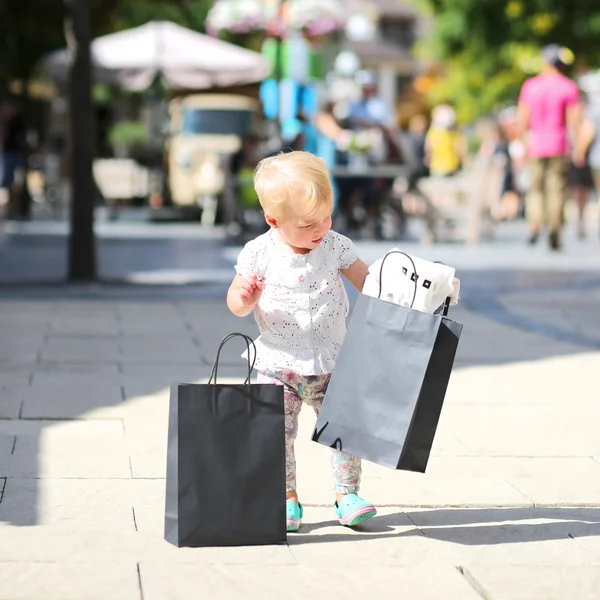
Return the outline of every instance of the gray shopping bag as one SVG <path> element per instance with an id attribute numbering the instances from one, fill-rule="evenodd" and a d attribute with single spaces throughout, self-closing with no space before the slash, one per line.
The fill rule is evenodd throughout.
<path id="1" fill-rule="evenodd" d="M 282 386 L 271 384 L 251 384 L 250 347 L 254 345 L 251 339 L 241 334 L 231 334 L 221 342 L 209 384 L 174 384 L 171 389 L 168 438 L 164 535 L 166 540 L 179 547 L 218 546 L 269 544 L 286 542 L 285 453 L 284 391 Z M 226 341 L 237 336 L 244 338 L 248 348 L 248 368 L 246 382 L 238 385 L 217 383 L 217 372 L 220 352 Z"/>
<path id="2" fill-rule="evenodd" d="M 463 325 L 442 315 L 432 315 L 361 294 L 355 306 L 341 350 L 313 434 L 313 440 L 378 464 L 395 469 L 425 472 L 453 365 Z"/>

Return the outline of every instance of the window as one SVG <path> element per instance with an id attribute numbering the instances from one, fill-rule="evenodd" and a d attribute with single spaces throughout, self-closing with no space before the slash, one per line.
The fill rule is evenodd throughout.
<path id="1" fill-rule="evenodd" d="M 379 25 L 381 37 L 384 41 L 393 43 L 407 49 L 411 48 L 415 41 L 414 21 L 410 19 L 382 19 Z"/>

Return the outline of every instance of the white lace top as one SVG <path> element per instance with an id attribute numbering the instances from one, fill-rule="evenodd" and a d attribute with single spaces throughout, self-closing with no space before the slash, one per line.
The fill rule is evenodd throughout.
<path id="1" fill-rule="evenodd" d="M 349 308 L 348 298 L 339 271 L 347 268 L 357 260 L 356 248 L 351 240 L 333 231 L 327 234 L 317 248 L 306 254 L 296 254 L 280 238 L 276 230 L 271 230 L 247 244 L 239 255 L 235 271 L 245 277 L 255 274 L 265 282 L 264 292 L 253 312 L 261 335 L 255 342 L 257 350 L 256 369 L 260 371 L 279 369 L 290 370 L 302 375 L 317 375 L 332 373 L 346 330 L 346 319 Z"/>

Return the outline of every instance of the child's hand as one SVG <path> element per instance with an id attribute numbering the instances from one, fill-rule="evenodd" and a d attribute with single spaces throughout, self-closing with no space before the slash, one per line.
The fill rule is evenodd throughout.
<path id="1" fill-rule="evenodd" d="M 243 306 L 253 308 L 259 302 L 264 286 L 264 281 L 261 280 L 254 274 L 249 277 L 245 278 L 239 290 L 240 299 Z"/>
<path id="2" fill-rule="evenodd" d="M 453 306 L 457 305 L 459 301 L 460 287 L 460 280 L 454 277 L 453 282 L 453 290 L 451 294 L 449 296 L 451 299 L 450 305 Z"/>

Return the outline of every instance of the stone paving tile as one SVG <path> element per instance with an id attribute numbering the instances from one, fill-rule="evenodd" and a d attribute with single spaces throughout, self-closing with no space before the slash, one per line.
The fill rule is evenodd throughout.
<path id="1" fill-rule="evenodd" d="M 600 587 L 600 566 L 520 565 L 494 565 L 466 564 L 467 577 L 477 582 L 483 596 L 497 600 L 597 600 Z"/>
<path id="2" fill-rule="evenodd" d="M 172 330 L 181 331 L 185 331 L 185 323 L 184 318 L 177 304 L 173 303 L 151 302 L 142 303 L 134 302 L 120 302 L 117 307 L 120 322 L 124 332 L 131 333 L 141 333 L 152 332 L 156 333 L 165 332 Z"/>
<path id="3" fill-rule="evenodd" d="M 132 477 L 124 435 L 122 422 L 117 420 L 93 421 L 23 421 L 0 421 L 0 433 L 16 435 L 17 439 L 14 452 L 3 464 L 3 475 L 19 477 Z"/>
<path id="4" fill-rule="evenodd" d="M 464 488 L 475 503 L 477 496 L 489 495 L 501 483 L 520 494 L 523 504 L 549 505 L 556 504 L 584 505 L 597 503 L 600 486 L 600 465 L 590 458 L 530 457 L 488 457 L 439 455 L 431 457 L 426 474 L 393 473 L 382 467 L 366 463 L 364 485 L 371 487 L 371 478 L 375 478 L 389 486 L 390 495 L 395 494 L 395 503 L 414 503 L 415 496 L 426 492 L 433 494 L 438 490 L 436 497 L 439 504 L 445 496 L 450 504 L 451 499 L 459 499 Z M 474 490 L 472 485 L 467 484 L 467 480 L 479 482 L 479 489 Z M 457 486 L 452 486 L 452 480 L 457 482 Z"/>
<path id="5" fill-rule="evenodd" d="M 193 381 L 210 372 L 210 366 L 204 365 L 198 360 L 191 359 L 182 364 L 182 360 L 175 364 L 156 364 L 148 365 L 140 364 L 124 363 L 122 367 L 123 375 L 130 380 L 129 383 L 133 385 L 143 386 L 147 380 L 158 381 L 162 382 L 164 387 L 168 387 L 171 383 L 179 380 L 184 381 L 191 380 Z"/>
<path id="6" fill-rule="evenodd" d="M 563 458 L 541 459 L 534 458 L 521 460 L 511 459 L 502 460 L 502 467 L 507 479 L 512 485 L 537 504 L 548 505 L 556 504 L 587 505 L 599 505 L 600 491 L 600 464 L 589 458 Z"/>
<path id="7" fill-rule="evenodd" d="M 87 300 L 83 302 L 62 299 L 51 304 L 53 309 L 53 314 L 58 315 L 64 314 L 68 315 L 75 314 L 80 314 L 88 316 L 108 316 L 116 314 L 117 311 L 114 302 L 101 300 Z"/>
<path id="8" fill-rule="evenodd" d="M 76 531 L 85 536 L 97 531 L 118 533 L 125 532 L 134 532 L 136 528 L 132 502 L 124 503 L 113 491 L 119 487 L 113 484 L 114 480 L 56 479 L 8 478 L 4 492 L 4 496 L 0 505 L 0 522 L 21 527 L 43 526 L 49 537 L 54 533 L 69 530 Z M 111 489 L 112 494 L 106 492 Z M 101 485 L 104 489 L 98 490 Z"/>
<path id="9" fill-rule="evenodd" d="M 508 482 L 502 474 L 496 474 L 485 460 L 479 462 L 465 452 L 465 456 L 448 456 L 436 452 L 430 460 L 426 474 L 411 473 L 389 469 L 364 461 L 361 493 L 372 502 L 388 505 L 458 505 L 466 503 L 477 505 L 496 505 L 504 503 L 511 505 L 531 505 L 532 501 Z M 329 449 L 310 440 L 315 418 L 310 410 L 302 410 L 296 448 L 298 487 L 304 504 L 329 505 L 333 497 L 332 480 L 329 461 Z M 476 478 L 477 486 L 472 484 Z"/>
<path id="10" fill-rule="evenodd" d="M 119 359 L 119 345 L 116 339 L 108 339 L 92 337 L 86 338 L 73 338 L 61 336 L 49 336 L 41 352 L 41 357 L 43 361 L 48 361 L 75 362 L 79 361 L 88 362 L 94 361 L 105 362 L 117 362 Z"/>
<path id="11" fill-rule="evenodd" d="M 8 390 L 0 389 L 0 419 L 14 419 L 18 418 L 21 406 L 21 397 L 22 391 L 19 390 L 28 389 L 22 386 L 20 388 Z"/>
<path id="12" fill-rule="evenodd" d="M 143 406 L 145 410 L 148 405 L 159 406 L 163 403 L 168 403 L 170 396 L 170 384 L 165 384 L 165 380 L 159 377 L 156 381 L 146 380 L 140 381 L 135 378 L 131 378 L 127 377 L 124 382 L 123 389 L 125 396 L 126 405 L 131 407 L 138 406 Z"/>
<path id="13" fill-rule="evenodd" d="M 44 339 L 44 335 L 31 332 L 23 335 L 23 326 L 6 326 L 0 325 L 0 330 L 2 333 L 2 338 L 0 341 L 0 364 L 7 368 L 13 365 L 36 362 L 40 350 L 43 344 Z"/>
<path id="14" fill-rule="evenodd" d="M 306 508 L 304 527 L 287 545 L 258 548 L 176 549 L 163 540 L 166 433 L 170 382 L 206 381 L 221 338 L 232 330 L 256 335 L 252 318 L 236 319 L 220 302 L 58 302 L 0 304 L 0 331 L 25 332 L 17 345 L 0 340 L 0 418 L 16 417 L 23 397 L 23 416 L 53 418 L 84 417 L 90 421 L 71 422 L 0 420 L 0 436 L 17 442 L 14 455 L 6 456 L 6 445 L 0 441 L 0 522 L 0 567 L 10 561 L 44 564 L 62 562 L 66 571 L 28 572 L 23 577 L 48 579 L 48 597 L 60 592 L 53 578 L 85 578 L 87 565 L 118 561 L 124 568 L 141 561 L 144 599 L 193 596 L 240 597 L 236 586 L 243 581 L 242 596 L 250 589 L 273 591 L 272 598 L 330 596 L 332 581 L 340 583 L 344 597 L 390 597 L 470 599 L 480 597 L 454 567 L 494 567 L 493 575 L 506 566 L 523 565 L 525 581 L 533 581 L 537 566 L 600 566 L 599 508 L 525 509 L 534 503 L 597 502 L 599 451 L 593 426 L 600 414 L 596 406 L 599 353 L 505 326 L 460 307 L 451 315 L 465 324 L 465 333 L 426 475 L 395 472 L 365 462 L 362 495 L 379 504 L 404 504 L 404 508 L 380 507 L 380 514 L 357 532 L 338 526 L 331 507 L 333 493 L 327 450 L 309 440 L 315 417 L 303 410 L 297 444 L 299 489 Z M 238 380 L 244 369 L 239 339 L 225 346 L 219 380 Z M 44 334 L 55 359 L 36 362 Z M 446 504 L 469 505 L 455 511 L 405 507 Z M 573 310 L 565 314 L 564 327 L 583 330 Z M 473 505 L 505 504 L 504 508 L 475 511 Z M 545 319 L 553 319 L 554 307 L 538 312 Z M 490 576 L 493 592 L 505 593 L 495 579 Z M 536 316 L 525 301 L 521 314 Z M 290 588 L 289 581 L 302 581 L 300 587 Z M 117 356 L 105 356 L 116 344 Z M 123 422 L 103 420 L 117 415 Z M 102 588 L 103 600 L 113 592 Z M 42 600 L 36 589 L 29 597 Z M 83 396 L 81 387 L 95 390 Z M 566 569 L 565 582 L 574 576 Z M 587 570 L 581 578 L 592 581 Z M 516 307 L 518 295 L 509 300 Z"/>
<path id="15" fill-rule="evenodd" d="M 130 479 L 16 478 L 9 478 L 7 482 L 5 501 L 6 505 L 0 503 L 0 519 L 16 525 L 54 525 L 56 531 L 65 530 L 75 526 L 83 531 L 88 530 L 100 531 L 109 530 L 128 532 L 138 529 L 162 538 L 162 533 L 164 514 L 164 480 Z M 148 510 L 157 511 L 159 515 L 159 527 L 151 529 L 147 527 L 144 517 Z M 113 514 L 114 523 L 103 523 Z M 3 483 L 4 479 L 0 479 L 0 490 Z"/>
<path id="16" fill-rule="evenodd" d="M 26 331 L 31 334 L 33 332 L 40 334 L 48 332 L 51 316 L 41 305 L 37 311 L 26 311 L 24 312 L 7 309 L 6 305 L 0 301 L 0 329 L 3 331 L 15 331 L 18 327 L 22 331 Z"/>
<path id="17" fill-rule="evenodd" d="M 492 365 L 536 360 L 558 355 L 572 355 L 582 353 L 582 348 L 573 344 L 551 340 L 539 334 L 508 327 L 503 324 L 491 320 L 485 316 L 471 312 L 465 321 L 456 356 L 456 363 L 460 365 L 479 364 L 485 364 Z M 492 343 L 496 340 L 503 343 Z"/>
<path id="18" fill-rule="evenodd" d="M 134 317 L 154 317 L 171 318 L 179 317 L 180 313 L 178 306 L 179 303 L 175 301 L 161 302 L 163 301 L 133 301 L 119 302 L 117 309 L 122 318 L 129 316 Z"/>
<path id="19" fill-rule="evenodd" d="M 198 565 L 205 564 L 215 565 L 232 564 L 294 564 L 295 562 L 286 544 L 267 546 L 204 548 L 177 548 L 163 539 L 161 531 L 151 533 L 95 530 L 86 535 L 74 535 L 73 530 L 65 525 L 61 527 L 42 526 L 30 527 L 13 527 L 0 525 L 0 563 L 10 561 L 94 563 L 120 559 L 125 560 L 133 558 L 155 564 L 165 563 Z"/>
<path id="20" fill-rule="evenodd" d="M 584 549 L 569 536 L 572 524 L 565 515 L 532 509 L 436 509 L 428 510 L 393 508 L 380 509 L 376 517 L 353 530 L 340 526 L 330 509 L 307 507 L 300 533 L 288 536 L 289 547 L 300 564 L 324 564 L 336 555 L 336 564 L 393 565 L 414 566 L 424 564 L 444 564 L 451 566 L 475 561 L 493 564 L 600 564 L 595 556 Z"/>
<path id="21" fill-rule="evenodd" d="M 118 418 L 122 411 L 123 400 L 120 386 L 113 384 L 102 385 L 102 384 L 84 386 L 65 384 L 60 385 L 40 386 L 34 386 L 25 389 L 18 395 L 22 401 L 21 419 L 83 419 Z"/>
<path id="22" fill-rule="evenodd" d="M 0 364 L 0 385 L 2 389 L 8 390 L 12 390 L 29 385 L 28 384 L 32 373 L 36 367 L 36 363 L 28 361 L 16 364 Z"/>
<path id="23" fill-rule="evenodd" d="M 335 515 L 333 507 L 324 508 L 306 506 L 302 525 L 299 532 L 288 535 L 288 544 L 295 559 L 301 564 L 309 565 L 322 564 L 330 560 L 331 556 L 336 555 L 336 565 L 341 566 L 360 563 L 371 566 L 379 566 L 399 563 L 390 559 L 390 555 L 400 546 L 406 546 L 407 540 L 416 536 L 421 536 L 414 524 L 400 508 L 380 508 L 376 517 L 353 529 L 341 526 Z"/>
<path id="24" fill-rule="evenodd" d="M 111 336 L 115 337 L 121 334 L 121 325 L 116 317 L 91 317 L 84 315 L 65 315 L 60 317 L 54 317 L 49 324 L 48 330 L 52 334 L 59 334 L 63 336 L 84 337 L 84 336 L 105 337 Z"/>
<path id="25" fill-rule="evenodd" d="M 157 315 L 157 318 L 139 318 L 125 317 L 121 322 L 121 330 L 123 334 L 130 338 L 138 338 L 148 336 L 167 336 L 177 334 L 182 336 L 191 334 L 186 324 L 182 319 L 176 318 L 165 319 Z"/>
<path id="26" fill-rule="evenodd" d="M 364 477 L 361 486 L 361 493 L 372 501 L 385 505 L 405 504 L 415 506 L 453 506 L 466 504 L 476 506 L 492 506 L 497 505 L 520 506 L 532 505 L 531 501 L 506 481 L 498 477 L 491 475 L 484 479 L 479 479 L 474 485 L 473 477 L 466 473 L 448 473 L 440 472 L 424 476 L 414 473 L 387 472 L 384 477 Z M 310 489 L 310 496 L 304 498 L 306 502 L 329 500 L 330 495 Z"/>
<path id="27" fill-rule="evenodd" d="M 213 303 L 203 306 L 203 310 L 192 312 L 192 309 L 188 308 L 191 323 L 199 341 L 203 358 L 208 363 L 213 364 L 221 341 L 229 333 L 238 332 L 248 335 L 254 339 L 258 336 L 257 327 L 252 317 L 240 318 L 233 316 L 221 303 Z M 232 339 L 223 348 L 221 355 L 221 363 L 225 366 L 243 365 L 241 355 L 245 350 L 245 342 L 241 339 Z"/>
<path id="28" fill-rule="evenodd" d="M 0 433 L 0 461 L 0 465 L 9 459 L 14 447 L 15 441 L 15 436 L 8 433 Z M 0 476 L 2 473 L 0 470 Z"/>
<path id="29" fill-rule="evenodd" d="M 470 367 L 455 370 L 450 380 L 445 405 L 454 404 L 486 405 L 501 404 L 509 406 L 542 405 L 565 405 L 565 399 L 569 398 L 569 406 L 579 406 L 583 409 L 589 403 L 597 404 L 597 390 L 600 386 L 600 372 L 595 367 L 600 359 L 600 353 L 586 352 L 570 356 L 560 356 L 548 357 L 537 361 L 519 362 L 503 365 Z M 577 381 L 577 393 L 573 393 L 573 381 Z M 515 392 L 515 381 L 518 381 L 518 393 Z M 568 371 L 569 377 L 564 376 Z"/>
<path id="30" fill-rule="evenodd" d="M 132 559 L 117 561 L 113 560 L 100 563 L 46 562 L 0 562 L 0 598 L 47 600 L 95 600 L 100 598 L 104 600 L 142 600 L 138 576 L 138 566 Z"/>
<path id="31" fill-rule="evenodd" d="M 123 379 L 118 364 L 96 362 L 45 362 L 35 365 L 32 370 L 33 374 L 32 387 L 66 384 L 82 386 L 93 385 L 120 385 Z"/>
<path id="32" fill-rule="evenodd" d="M 10 367 L 11 365 L 25 363 L 33 363 L 37 360 L 40 353 L 37 348 L 9 348 L 0 355 L 0 364 L 6 367 Z"/>
<path id="33" fill-rule="evenodd" d="M 149 451 L 138 449 L 128 441 L 128 449 L 130 458 L 132 475 L 135 478 L 160 478 L 165 477 L 166 469 L 166 450 L 167 446 L 166 441 L 158 441 Z"/>
<path id="34" fill-rule="evenodd" d="M 514 410 L 511 406 L 447 406 L 444 410 L 444 418 L 445 426 L 452 427 L 458 439 L 474 453 L 481 456 L 590 456 L 600 452 L 600 441 L 595 424 L 600 416 L 600 406 L 590 406 L 584 411 L 575 411 L 570 404 L 560 406 L 520 406 L 517 419 Z"/>
<path id="35" fill-rule="evenodd" d="M 581 517 L 572 523 L 570 527 L 570 533 L 578 544 L 593 555 L 596 563 L 600 563 L 600 516 L 598 516 L 600 508 L 598 507 L 588 509 L 589 512 L 582 512 L 586 509 L 582 509 Z"/>
<path id="36" fill-rule="evenodd" d="M 135 503 L 134 510 L 138 531 L 157 538 L 162 538 L 164 534 L 165 506 L 165 480 L 142 480 L 138 479 L 137 481 L 160 481 L 161 484 L 154 502 Z"/>
<path id="37" fill-rule="evenodd" d="M 200 597 L 215 597 L 231 600 L 246 596 L 249 590 L 255 590 L 261 598 L 289 600 L 319 600 L 332 594 L 348 599 L 409 597 L 413 600 L 437 600 L 442 597 L 454 600 L 480 600 L 480 596 L 475 592 L 457 570 L 451 567 L 437 568 L 435 577 L 431 577 L 431 572 L 419 567 L 380 567 L 358 564 L 356 569 L 343 569 L 327 564 L 309 567 L 302 565 L 279 566 L 265 565 L 251 567 L 223 565 L 207 568 L 198 568 L 191 565 L 147 565 L 142 561 L 140 568 L 145 600 L 194 600 Z"/>
<path id="38" fill-rule="evenodd" d="M 192 383 L 207 384 L 213 367 L 203 364 L 197 364 L 188 366 L 174 365 L 172 369 L 159 365 L 155 367 L 151 365 L 139 365 L 124 363 L 122 379 L 127 399 L 133 399 L 143 396 L 163 395 L 168 398 L 170 391 L 171 385 L 179 383 L 187 384 Z M 246 376 L 243 368 L 236 368 L 224 366 L 218 369 L 218 383 L 243 383 Z"/>
<path id="39" fill-rule="evenodd" d="M 533 508 L 516 508 L 502 507 L 491 509 L 484 508 L 430 509 L 406 509 L 406 513 L 425 538 L 437 542 L 454 544 L 457 548 L 471 548 L 471 558 L 479 562 L 502 564 L 549 564 L 564 565 L 599 564 L 597 558 L 572 539 L 573 532 L 585 527 L 588 536 L 597 537 L 600 533 L 600 514 L 597 509 Z M 468 556 L 460 560 L 470 560 Z"/>
<path id="40" fill-rule="evenodd" d="M 124 362 L 141 363 L 154 363 L 158 366 L 163 367 L 168 364 L 178 364 L 182 362 L 200 362 L 201 358 L 198 347 L 193 342 L 188 335 L 175 336 L 171 335 L 165 335 L 158 338 L 146 338 L 134 339 L 126 338 L 121 341 L 120 346 L 122 351 L 120 360 Z"/>
<path id="41" fill-rule="evenodd" d="M 63 449 L 55 450 L 46 444 L 41 445 L 37 439 L 27 438 L 18 438 L 14 454 L 3 466 L 3 473 L 11 477 L 118 477 L 127 478 L 131 477 L 131 469 L 127 449 L 123 442 L 107 447 L 107 440 L 88 440 L 80 444 L 80 454 L 75 454 L 72 449 Z"/>

